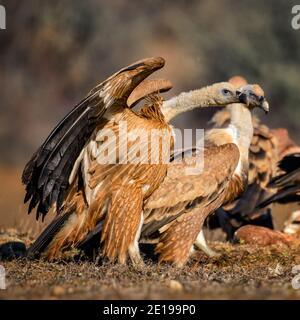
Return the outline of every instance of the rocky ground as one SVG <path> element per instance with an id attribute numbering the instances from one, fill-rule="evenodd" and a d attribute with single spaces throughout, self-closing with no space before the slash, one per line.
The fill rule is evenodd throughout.
<path id="1" fill-rule="evenodd" d="M 139 270 L 134 270 L 131 266 L 105 265 L 100 265 L 93 262 L 84 262 L 66 261 L 58 263 L 48 263 L 44 261 L 33 261 L 19 260 L 0 262 L 6 269 L 7 290 L 0 290 L 0 299 L 85 299 L 89 298 L 94 299 L 178 299 L 182 298 L 193 299 L 254 299 L 258 298 L 267 299 L 275 298 L 292 299 L 300 299 L 300 290 L 293 289 L 292 280 L 297 275 L 292 273 L 292 268 L 300 264 L 300 246 L 277 246 L 259 247 L 254 245 L 238 244 L 233 245 L 219 241 L 224 240 L 224 236 L 216 232 L 209 231 L 208 237 L 211 241 L 211 246 L 222 253 L 221 258 L 209 259 L 202 252 L 197 252 L 188 265 L 182 269 L 177 269 L 169 266 L 159 265 L 149 261 L 145 267 Z M 20 180 L 21 170 L 0 169 L 0 176 L 2 184 L 6 186 L 2 191 L 0 197 L 0 240 L 0 244 L 9 241 L 22 241 L 28 246 L 44 228 L 48 221 L 52 219 L 51 215 L 42 223 L 36 223 L 34 215 L 26 216 L 26 209 L 22 204 L 22 200 L 24 191 L 21 185 L 16 183 Z M 274 212 L 274 220 L 276 229 L 281 231 L 284 222 L 297 207 L 286 206 L 277 208 Z"/>
<path id="2" fill-rule="evenodd" d="M 24 259 L 0 262 L 6 269 L 6 290 L 0 290 L 0 299 L 300 299 L 300 290 L 293 289 L 292 282 L 297 283 L 297 274 L 292 272 L 293 267 L 300 265 L 300 247 L 280 245 L 264 247 L 260 247 L 253 245 L 212 242 L 211 246 L 221 253 L 221 257 L 212 259 L 207 257 L 201 252 L 196 252 L 188 265 L 181 269 L 165 265 L 158 265 L 151 261 L 147 261 L 144 268 L 135 269 L 131 266 L 124 266 L 91 262 L 77 262 L 73 260 L 50 263 L 43 261 L 28 261 Z M 24 234 L 16 236 L 11 230 L 8 239 L 19 239 L 28 243 L 31 241 Z"/>

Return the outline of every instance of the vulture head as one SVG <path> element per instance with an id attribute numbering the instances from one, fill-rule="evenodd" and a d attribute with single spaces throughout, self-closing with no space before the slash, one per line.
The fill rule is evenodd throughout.
<path id="1" fill-rule="evenodd" d="M 243 77 L 239 75 L 237 75 L 232 77 L 227 81 L 230 83 L 235 86 L 240 93 L 239 95 L 240 97 L 240 101 L 245 104 L 246 104 L 249 109 L 254 109 L 252 108 L 258 107 L 262 109 L 267 113 L 268 113 L 269 109 L 269 105 L 264 96 L 264 92 L 263 90 L 259 85 L 255 84 L 252 85 L 247 83 L 249 82 Z"/>
<path id="2" fill-rule="evenodd" d="M 207 97 L 210 102 L 210 105 L 225 106 L 229 104 L 235 103 L 239 103 L 240 101 L 240 96 L 239 98 L 240 93 L 236 88 L 235 86 L 228 82 L 223 82 L 219 83 L 216 83 L 206 88 L 210 88 L 207 91 L 208 97 Z"/>
<path id="3" fill-rule="evenodd" d="M 247 85 L 241 86 L 238 90 L 239 94 L 240 102 L 246 104 L 249 109 L 253 109 L 256 107 L 263 109 L 265 113 L 269 113 L 269 105 L 266 99 L 265 98 L 263 89 L 258 85 L 256 84 L 245 84 Z"/>

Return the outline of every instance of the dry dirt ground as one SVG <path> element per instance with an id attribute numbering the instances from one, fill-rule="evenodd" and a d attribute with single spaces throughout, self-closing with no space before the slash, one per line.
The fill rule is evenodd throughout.
<path id="1" fill-rule="evenodd" d="M 300 290 L 293 289 L 291 280 L 298 275 L 292 273 L 292 268 L 300 263 L 300 248 L 271 246 L 266 248 L 239 244 L 234 245 L 215 242 L 210 245 L 222 254 L 220 258 L 209 258 L 200 252 L 196 252 L 188 265 L 181 269 L 166 265 L 159 265 L 148 260 L 145 267 L 135 269 L 131 266 L 124 266 L 91 262 L 64 261 L 53 263 L 42 261 L 27 261 L 23 259 L 1 262 L 6 270 L 6 290 L 0 290 L 0 299 L 300 299 Z"/>
<path id="2" fill-rule="evenodd" d="M 300 290 L 293 289 L 292 280 L 297 275 L 292 273 L 292 268 L 300 263 L 300 248 L 274 247 L 263 248 L 247 245 L 233 245 L 214 241 L 221 237 L 213 237 L 210 232 L 211 246 L 222 253 L 221 258 L 209 259 L 202 252 L 197 252 L 189 264 L 182 269 L 161 265 L 148 261 L 145 267 L 135 270 L 132 266 L 104 265 L 88 262 L 63 261 L 59 263 L 48 263 L 44 261 L 34 261 L 18 260 L 7 262 L 0 262 L 6 269 L 7 290 L 0 290 L 0 299 L 226 299 L 300 299 Z M 45 226 L 47 222 L 43 224 L 35 222 L 34 215 L 26 216 L 26 207 L 22 203 L 24 190 L 20 182 L 21 169 L 10 168 L 0 168 L 0 184 L 6 187 L 0 191 L 0 230 L 13 226 L 18 230 L 16 235 L 12 232 L 12 240 L 16 237 L 29 244 L 30 240 L 34 239 Z M 284 221 L 296 207 L 281 207 L 274 213 L 275 227 L 280 230 Z"/>

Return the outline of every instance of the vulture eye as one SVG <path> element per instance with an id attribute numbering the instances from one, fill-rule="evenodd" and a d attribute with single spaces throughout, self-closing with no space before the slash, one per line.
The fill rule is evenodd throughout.
<path id="1" fill-rule="evenodd" d="M 231 91 L 227 89 L 222 89 L 222 93 L 223 95 L 227 95 L 231 94 Z"/>

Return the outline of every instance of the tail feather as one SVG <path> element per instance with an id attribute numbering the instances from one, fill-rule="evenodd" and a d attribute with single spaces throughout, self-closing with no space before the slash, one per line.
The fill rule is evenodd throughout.
<path id="1" fill-rule="evenodd" d="M 60 215 L 51 222 L 41 234 L 37 239 L 29 248 L 27 251 L 27 257 L 32 258 L 36 257 L 36 256 L 41 254 L 48 246 L 55 236 L 61 229 L 74 211 L 70 211 L 62 215 Z"/>
<path id="2" fill-rule="evenodd" d="M 86 248 L 90 246 L 90 244 L 94 238 L 97 238 L 97 244 L 98 248 L 100 246 L 100 242 L 101 234 L 103 226 L 103 221 L 100 221 L 95 227 L 92 231 L 89 232 L 84 240 L 80 243 L 79 243 L 77 247 L 82 250 L 85 251 L 85 247 Z"/>
<path id="3" fill-rule="evenodd" d="M 285 188 L 281 190 L 277 193 L 269 198 L 265 200 L 259 204 L 258 208 L 262 208 L 272 203 L 276 202 L 284 204 L 285 203 L 295 202 L 300 201 L 300 186 L 298 185 L 294 186 L 292 186 Z"/>
<path id="4" fill-rule="evenodd" d="M 299 181 L 299 185 L 300 183 L 300 167 L 295 170 L 279 176 L 275 178 L 270 182 L 268 186 L 271 187 L 285 187 L 283 186 L 290 184 L 295 182 L 293 181 Z"/>

